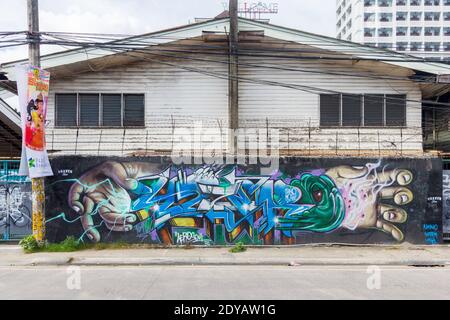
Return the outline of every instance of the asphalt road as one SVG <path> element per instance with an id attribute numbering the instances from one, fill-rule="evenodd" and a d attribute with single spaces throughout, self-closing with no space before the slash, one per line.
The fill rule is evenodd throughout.
<path id="1" fill-rule="evenodd" d="M 123 299 L 166 299 L 199 300 L 222 299 L 244 300 L 253 299 L 261 300 L 284 299 L 450 299 L 450 268 L 383 267 L 379 270 L 362 267 L 247 267 L 240 266 L 232 267 L 210 266 L 190 267 L 161 266 L 157 267 L 11 267 L 0 267 L 0 299 L 104 299 L 108 300 Z"/>

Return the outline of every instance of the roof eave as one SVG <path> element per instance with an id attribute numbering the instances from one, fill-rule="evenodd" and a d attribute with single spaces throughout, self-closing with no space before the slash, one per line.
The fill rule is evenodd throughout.
<path id="1" fill-rule="evenodd" d="M 21 119 L 19 114 L 10 106 L 2 99 L 0 97 L 0 119 L 4 122 L 13 130 L 17 133 L 21 134 Z"/>
<path id="2" fill-rule="evenodd" d="M 162 39 L 162 37 L 179 35 L 180 38 L 187 38 L 199 36 L 201 35 L 203 30 L 210 31 L 219 30 L 219 28 L 224 27 L 221 31 L 224 32 L 229 29 L 226 28 L 229 18 L 222 18 L 196 23 L 195 23 L 145 34 L 122 39 L 113 42 L 117 43 L 144 38 L 148 40 L 155 39 L 154 45 L 166 44 L 174 40 L 170 39 Z M 117 54 L 117 52 L 105 49 L 78 48 L 41 56 L 41 62 L 42 68 L 47 69 L 78 62 Z M 25 64 L 29 61 L 25 59 L 4 63 L 0 65 L 0 72 L 7 75 L 9 80 L 15 81 L 15 72 L 13 72 L 16 65 Z M 153 45 L 150 43 L 149 47 Z"/>

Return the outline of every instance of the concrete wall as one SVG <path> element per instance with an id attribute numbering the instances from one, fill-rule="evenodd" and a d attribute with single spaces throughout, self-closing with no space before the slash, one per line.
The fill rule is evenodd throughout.
<path id="1" fill-rule="evenodd" d="M 216 245 L 233 244 L 240 242 L 258 245 L 287 245 L 311 243 L 350 243 L 364 244 L 395 243 L 434 244 L 442 242 L 442 162 L 436 159 L 357 159 L 329 158 L 325 159 L 281 158 L 269 168 L 260 164 L 219 166 L 191 165 L 176 166 L 167 158 L 137 158 L 75 157 L 58 157 L 51 160 L 55 176 L 47 180 L 47 236 L 50 241 L 60 241 L 70 235 L 85 241 L 125 241 L 135 243 Z"/>

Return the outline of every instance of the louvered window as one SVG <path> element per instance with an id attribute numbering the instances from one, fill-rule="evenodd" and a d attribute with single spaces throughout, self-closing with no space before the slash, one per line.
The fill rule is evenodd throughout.
<path id="1" fill-rule="evenodd" d="M 320 96 L 320 125 L 323 127 L 332 127 L 336 126 L 351 127 L 406 127 L 406 105 L 407 95 L 401 95 L 367 94 L 366 95 L 336 94 L 325 94 Z"/>
<path id="2" fill-rule="evenodd" d="M 361 126 L 361 122 L 362 96 L 360 95 L 343 95 L 342 100 L 342 126 Z"/>
<path id="3" fill-rule="evenodd" d="M 57 94 L 56 97 L 56 125 L 58 126 L 73 127 L 77 126 L 77 94 Z"/>
<path id="4" fill-rule="evenodd" d="M 145 125 L 144 101 L 144 95 L 130 94 L 126 94 L 124 97 L 124 126 L 129 127 L 140 127 Z"/>
<path id="5" fill-rule="evenodd" d="M 341 95 L 320 95 L 320 104 L 321 126 L 340 126 L 340 105 Z"/>
<path id="6" fill-rule="evenodd" d="M 122 127 L 122 96 L 119 94 L 103 94 L 102 97 L 102 125 L 106 127 Z"/>
<path id="7" fill-rule="evenodd" d="M 384 95 L 366 95 L 364 98 L 364 126 L 373 126 L 371 127 L 377 126 L 379 127 L 384 126 Z"/>
<path id="8" fill-rule="evenodd" d="M 96 127 L 100 125 L 99 117 L 100 113 L 100 109 L 99 96 L 98 94 L 79 94 L 80 120 L 80 127 Z"/>
<path id="9" fill-rule="evenodd" d="M 56 126 L 61 127 L 145 127 L 145 100 L 143 94 L 81 94 L 56 94 Z"/>
<path id="10" fill-rule="evenodd" d="M 406 95 L 386 95 L 386 126 L 406 126 Z"/>

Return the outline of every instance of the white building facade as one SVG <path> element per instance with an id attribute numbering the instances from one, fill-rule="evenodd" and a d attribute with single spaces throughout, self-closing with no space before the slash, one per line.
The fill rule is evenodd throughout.
<path id="1" fill-rule="evenodd" d="M 439 60 L 450 60 L 450 0 L 337 0 L 337 26 L 337 38 L 379 47 L 385 49 L 393 50 L 422 57 Z"/>
<path id="2" fill-rule="evenodd" d="M 266 55 L 241 56 L 239 60 L 239 130 L 238 137 L 246 138 L 248 132 L 263 132 L 267 140 L 272 130 L 278 133 L 277 149 L 281 155 L 324 156 L 393 156 L 406 155 L 415 156 L 424 154 L 422 130 L 422 101 L 447 92 L 448 83 L 438 84 L 440 75 L 450 75 L 450 66 L 428 62 L 408 62 L 408 57 L 397 53 L 394 62 L 391 53 L 300 31 L 239 18 L 240 50 L 286 50 L 283 58 Z M 229 18 L 223 18 L 140 36 L 139 41 L 153 41 L 149 46 L 157 47 L 164 52 L 176 52 L 160 61 L 137 52 L 118 53 L 99 49 L 88 50 L 88 61 L 84 50 L 73 50 L 42 57 L 42 65 L 53 74 L 48 104 L 47 146 L 51 155 L 117 156 L 137 154 L 170 155 L 179 138 L 174 129 L 197 129 L 201 126 L 205 135 L 195 149 L 227 151 L 228 145 L 229 112 L 228 97 L 228 67 L 222 56 L 228 53 L 228 41 L 222 30 L 229 30 Z M 185 47 L 211 46 L 211 40 L 218 55 L 200 50 L 192 57 L 178 52 Z M 2 71 L 14 80 L 14 69 L 17 62 L 2 65 Z M 428 83 L 414 80 L 418 74 L 435 79 Z M 311 50 L 321 53 L 319 57 L 310 57 Z M 155 38 L 162 44 L 154 45 Z"/>

